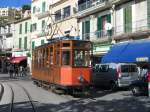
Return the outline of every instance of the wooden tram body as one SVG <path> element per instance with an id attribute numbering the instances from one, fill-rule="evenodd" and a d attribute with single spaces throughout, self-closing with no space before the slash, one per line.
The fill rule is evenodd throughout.
<path id="1" fill-rule="evenodd" d="M 35 82 L 41 83 L 49 85 L 49 87 L 54 86 L 58 88 L 68 89 L 81 88 L 84 86 L 89 86 L 91 82 L 91 59 L 90 54 L 91 56 L 91 50 L 92 46 L 90 41 L 74 40 L 60 40 L 58 41 L 52 42 L 42 46 L 40 46 L 34 49 L 32 55 L 33 53 L 32 60 L 32 77 Z"/>

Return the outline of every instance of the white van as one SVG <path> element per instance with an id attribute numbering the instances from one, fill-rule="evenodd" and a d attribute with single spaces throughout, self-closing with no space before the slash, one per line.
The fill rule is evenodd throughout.
<path id="1" fill-rule="evenodd" d="M 133 63 L 121 63 L 115 64 L 117 63 L 108 63 L 104 64 L 97 64 L 93 67 L 92 80 L 93 85 L 98 86 L 108 86 L 112 88 L 110 89 L 116 89 L 118 87 L 126 87 L 130 85 L 132 81 L 137 80 L 138 78 L 138 72 L 137 65 Z"/>

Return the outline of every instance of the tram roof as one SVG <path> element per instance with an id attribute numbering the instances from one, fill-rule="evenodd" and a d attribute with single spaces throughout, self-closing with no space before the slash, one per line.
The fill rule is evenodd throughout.
<path id="1" fill-rule="evenodd" d="M 35 48 L 36 49 L 43 47 L 44 47 L 50 44 L 54 44 L 58 42 L 67 41 L 74 41 L 87 42 L 91 42 L 88 40 L 81 40 L 72 36 L 68 37 L 61 37 L 53 39 L 49 39 L 48 42 L 49 43 L 46 43 Z"/>

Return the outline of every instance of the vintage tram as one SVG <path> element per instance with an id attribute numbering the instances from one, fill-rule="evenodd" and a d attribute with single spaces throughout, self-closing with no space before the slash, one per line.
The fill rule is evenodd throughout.
<path id="1" fill-rule="evenodd" d="M 66 91 L 69 92 L 85 90 L 85 88 L 90 86 L 91 80 L 91 52 L 92 46 L 90 41 L 76 40 L 57 40 L 53 41 L 50 41 L 50 42 L 46 44 L 33 49 L 32 58 L 32 78 L 35 83 L 42 86 L 45 85 L 52 89 L 61 89 Z"/>

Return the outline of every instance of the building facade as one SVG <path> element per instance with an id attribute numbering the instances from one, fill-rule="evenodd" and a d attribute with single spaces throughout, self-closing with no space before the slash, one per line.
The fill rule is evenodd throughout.
<path id="1" fill-rule="evenodd" d="M 76 15 L 77 11 L 77 2 L 79 1 L 75 0 L 60 0 L 56 2 L 51 4 L 50 7 L 50 11 L 51 27 L 50 25 L 51 29 L 51 33 L 50 38 L 55 38 L 59 37 L 72 36 L 78 38 L 79 38 L 79 29 L 77 23 L 77 19 L 75 15 Z"/>
<path id="2" fill-rule="evenodd" d="M 12 57 L 23 56 L 27 56 L 28 58 L 28 63 L 30 67 L 31 65 L 31 18 L 30 16 L 25 18 L 24 18 L 17 21 L 15 21 L 15 31 L 13 33 L 13 39 L 14 45 L 12 53 Z"/>
<path id="3" fill-rule="evenodd" d="M 49 13 L 49 6 L 51 2 L 51 0 L 47 1 L 48 0 L 33 0 L 31 6 L 31 14 L 32 30 L 32 35 L 31 33 L 32 41 L 32 48 L 34 48 L 41 45 L 45 43 L 47 43 L 47 39 L 49 34 L 49 26 L 50 22 Z"/>
<path id="4" fill-rule="evenodd" d="M 150 6 L 150 0 L 99 0 L 78 0 L 78 11 L 77 15 L 80 32 L 82 39 L 91 40 L 93 43 L 93 45 L 94 63 L 100 63 L 101 59 L 100 57 L 102 57 L 106 54 L 113 44 L 120 42 L 131 41 L 142 39 L 148 39 L 149 37 L 149 16 L 150 10 L 149 12 Z"/>
<path id="5" fill-rule="evenodd" d="M 3 51 L 11 51 L 13 47 L 13 33 L 15 28 L 14 27 L 14 23 L 12 22 L 13 23 L 9 23 L 4 26 L 0 26 L 0 50 Z"/>

